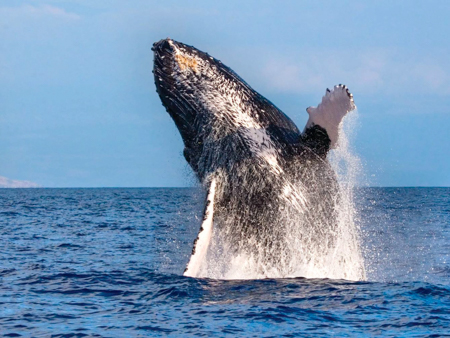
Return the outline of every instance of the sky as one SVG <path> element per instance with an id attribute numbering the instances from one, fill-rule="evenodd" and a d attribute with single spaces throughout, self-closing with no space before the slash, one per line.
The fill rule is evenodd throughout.
<path id="1" fill-rule="evenodd" d="M 449 1 L 306 1 L 238 1 L 60 0 L 0 0 L 0 178 L 5 182 L 29 181 L 44 187 L 179 187 L 195 185 L 195 180 L 182 155 L 183 144 L 177 129 L 163 107 L 155 90 L 152 73 L 152 43 L 167 37 L 192 45 L 216 57 L 232 68 L 254 88 L 291 117 L 302 131 L 307 119 L 306 107 L 319 104 L 326 88 L 342 82 L 350 87 L 358 109 L 358 121 L 351 144 L 363 163 L 365 184 L 376 186 L 450 186 L 450 38 Z"/>

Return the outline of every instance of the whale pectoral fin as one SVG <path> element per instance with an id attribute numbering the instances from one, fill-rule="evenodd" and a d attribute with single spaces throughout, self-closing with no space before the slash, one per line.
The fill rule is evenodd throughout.
<path id="1" fill-rule="evenodd" d="M 354 103 L 353 96 L 345 85 L 336 85 L 332 90 L 327 89 L 325 94 L 322 99 L 321 103 L 316 107 L 311 107 L 307 108 L 309 119 L 302 135 L 302 139 L 304 143 L 319 154 L 327 153 L 330 148 L 335 148 L 337 144 L 339 133 L 339 127 L 342 120 L 345 115 L 356 108 Z"/>
<path id="2" fill-rule="evenodd" d="M 216 180 L 214 177 L 211 181 L 208 191 L 204 210 L 203 219 L 198 236 L 194 242 L 192 253 L 188 264 L 184 272 L 183 276 L 194 277 L 199 277 L 200 268 L 206 256 L 210 241 L 212 236 L 213 224 L 214 202 L 216 184 Z"/>

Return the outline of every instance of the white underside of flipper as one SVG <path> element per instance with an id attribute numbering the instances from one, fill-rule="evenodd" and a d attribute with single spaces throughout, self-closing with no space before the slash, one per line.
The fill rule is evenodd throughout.
<path id="1" fill-rule="evenodd" d="M 210 184 L 206 202 L 203 221 L 197 238 L 194 243 L 193 253 L 190 258 L 189 262 L 183 275 L 190 277 L 200 277 L 199 275 L 202 264 L 205 260 L 208 248 L 211 240 L 213 227 L 214 200 L 216 184 L 216 180 L 217 179 L 213 178 Z"/>
<path id="2" fill-rule="evenodd" d="M 306 109 L 309 115 L 309 119 L 304 129 L 317 125 L 325 129 L 331 141 L 330 148 L 335 148 L 337 144 L 339 133 L 339 126 L 344 116 L 350 111 L 356 109 L 353 99 L 353 96 L 345 85 L 336 85 L 331 92 L 328 88 L 322 99 L 322 102 L 316 107 L 310 107 Z"/>

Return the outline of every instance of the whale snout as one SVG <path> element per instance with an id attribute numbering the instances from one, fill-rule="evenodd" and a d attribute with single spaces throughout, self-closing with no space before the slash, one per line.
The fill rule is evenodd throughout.
<path id="1" fill-rule="evenodd" d="M 160 66 L 167 70 L 171 71 L 173 76 L 180 78 L 188 77 L 193 74 L 199 75 L 199 62 L 201 62 L 205 65 L 209 64 L 209 60 L 207 61 L 206 55 L 195 48 L 178 42 L 168 38 L 154 43 L 152 49 L 155 54 L 155 66 Z"/>
<path id="2" fill-rule="evenodd" d="M 152 51 L 159 54 L 168 54 L 173 53 L 176 42 L 169 38 L 166 38 L 154 43 L 153 44 Z"/>
<path id="3" fill-rule="evenodd" d="M 195 58 L 193 57 L 203 57 L 205 53 L 201 52 L 195 48 L 191 46 L 181 43 L 169 38 L 166 38 L 154 43 L 152 49 L 155 55 L 155 58 L 159 57 L 164 59 L 164 58 L 168 57 L 173 60 L 177 61 L 179 56 Z"/>
<path id="4" fill-rule="evenodd" d="M 174 64 L 174 57 L 176 49 L 176 42 L 168 38 L 154 43 L 152 49 L 154 53 L 154 67 L 153 72 L 155 75 L 155 80 L 160 80 L 162 81 L 164 77 L 172 76 Z"/>

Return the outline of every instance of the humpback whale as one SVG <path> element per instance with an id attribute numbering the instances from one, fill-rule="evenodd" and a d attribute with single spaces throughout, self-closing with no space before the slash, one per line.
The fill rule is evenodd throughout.
<path id="1" fill-rule="evenodd" d="M 292 120 L 267 99 L 254 90 L 232 70 L 217 59 L 193 47 L 168 38 L 154 43 L 154 76 L 156 88 L 163 105 L 175 123 L 184 143 L 184 157 L 207 192 L 202 223 L 184 274 L 191 277 L 207 276 L 205 262 L 211 240 L 216 232 L 227 244 L 222 248 L 221 255 L 229 257 L 243 255 L 261 263 L 258 268 L 262 276 L 271 276 L 271 271 L 280 270 L 278 275 L 289 276 L 296 272 L 290 257 L 293 253 L 303 255 L 307 262 L 313 262 L 317 253 L 330 251 L 330 257 L 336 255 L 337 211 L 340 192 L 335 173 L 327 159 L 328 152 L 337 146 L 341 121 L 348 112 L 355 109 L 353 96 L 345 85 L 338 85 L 326 91 L 319 106 L 306 108 L 309 118 L 303 131 L 299 130 Z M 285 239 L 288 232 L 291 240 Z"/>

